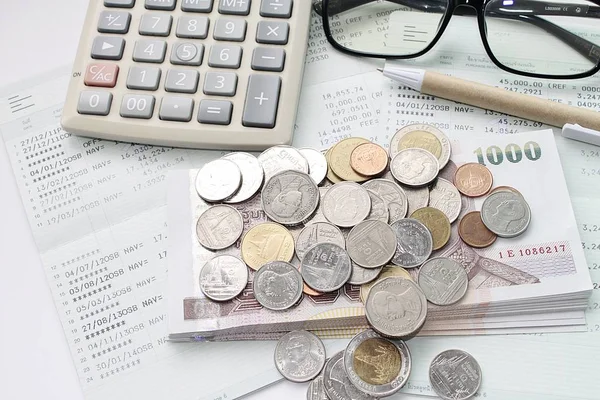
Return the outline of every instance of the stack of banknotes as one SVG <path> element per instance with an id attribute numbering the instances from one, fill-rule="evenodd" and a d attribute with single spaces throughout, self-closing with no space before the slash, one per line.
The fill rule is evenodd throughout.
<path id="1" fill-rule="evenodd" d="M 434 250 L 430 257 L 447 257 L 459 262 L 467 272 L 468 287 L 464 296 L 456 304 L 440 306 L 428 303 L 427 318 L 418 335 L 459 335 L 585 331 L 585 311 L 592 286 L 553 134 L 550 130 L 505 136 L 455 135 L 450 139 L 451 155 L 445 167 L 439 171 L 439 177 L 452 181 L 457 169 L 467 163 L 479 163 L 488 168 L 493 176 L 493 188 L 508 187 L 516 189 L 529 204 L 531 217 L 527 230 L 517 237 L 507 238 L 499 237 L 489 247 L 477 248 L 466 244 L 458 233 L 459 223 L 466 214 L 481 210 L 485 197 L 460 196 L 460 214 L 452 224 L 449 240 L 438 250 Z M 280 337 L 283 333 L 299 329 L 310 330 L 324 338 L 349 337 L 369 327 L 361 294 L 366 288 L 349 283 L 334 292 L 311 296 L 309 287 L 296 307 L 278 311 L 265 308 L 255 299 L 252 282 L 255 271 L 249 267 L 248 283 L 242 293 L 230 301 L 216 302 L 206 297 L 201 290 L 200 272 L 205 264 L 219 254 L 231 254 L 242 258 L 241 247 L 243 236 L 229 249 L 209 251 L 199 243 L 196 226 L 199 216 L 211 206 L 199 196 L 196 187 L 197 170 L 173 172 L 169 178 L 168 206 L 169 222 L 169 339 L 183 341 L 268 339 Z M 271 220 L 264 211 L 260 189 L 252 199 L 232 205 L 242 214 L 245 234 L 252 227 Z M 289 229 L 295 239 L 305 225 L 316 222 L 311 220 Z M 409 268 L 410 278 L 417 282 L 420 268 Z M 450 200 L 431 196 L 428 201 L 429 205 Z M 332 183 L 325 179 L 320 185 L 325 191 Z M 381 272 L 393 275 L 397 272 L 391 267 Z M 385 171 L 383 177 L 393 180 L 393 176 Z M 295 255 L 291 263 L 298 266 L 299 260 Z M 435 180 L 426 188 L 433 191 Z M 403 313 L 411 313 L 410 307 L 406 307 Z"/>

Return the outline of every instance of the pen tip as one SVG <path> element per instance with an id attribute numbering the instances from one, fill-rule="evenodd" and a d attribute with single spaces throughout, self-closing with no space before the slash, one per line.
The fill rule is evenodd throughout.
<path id="1" fill-rule="evenodd" d="M 383 73 L 383 68 L 377 68 L 378 71 Z"/>

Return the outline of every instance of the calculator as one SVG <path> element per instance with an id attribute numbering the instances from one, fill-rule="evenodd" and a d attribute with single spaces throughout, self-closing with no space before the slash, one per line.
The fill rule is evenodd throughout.
<path id="1" fill-rule="evenodd" d="M 311 14 L 311 2 L 307 0 L 90 0 L 61 118 L 62 128 L 73 134 L 111 140 L 177 147 L 216 149 L 262 150 L 276 144 L 289 144 L 292 140 L 302 80 Z"/>

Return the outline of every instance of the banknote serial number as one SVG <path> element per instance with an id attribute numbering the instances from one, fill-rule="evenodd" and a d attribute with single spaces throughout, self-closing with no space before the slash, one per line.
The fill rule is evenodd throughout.
<path id="1" fill-rule="evenodd" d="M 546 246 L 539 246 L 522 249 L 514 250 L 503 250 L 498 253 L 500 259 L 518 257 L 531 256 L 549 254 L 559 253 L 563 253 L 567 251 L 567 247 L 564 243 L 560 245 Z"/>

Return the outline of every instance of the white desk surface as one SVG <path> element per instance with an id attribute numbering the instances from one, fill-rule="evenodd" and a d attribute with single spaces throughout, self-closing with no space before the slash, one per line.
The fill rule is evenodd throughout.
<path id="1" fill-rule="evenodd" d="M 0 399 L 42 399 L 83 400 L 83 396 L 63 332 L 20 198 L 3 141 L 0 140 L 0 366 Z M 0 0 L 0 87 L 25 80 L 30 77 L 67 64 L 74 58 L 81 28 L 88 2 L 84 0 Z M 305 399 L 306 386 L 285 382 L 273 386 L 248 397 L 248 399 Z"/>

